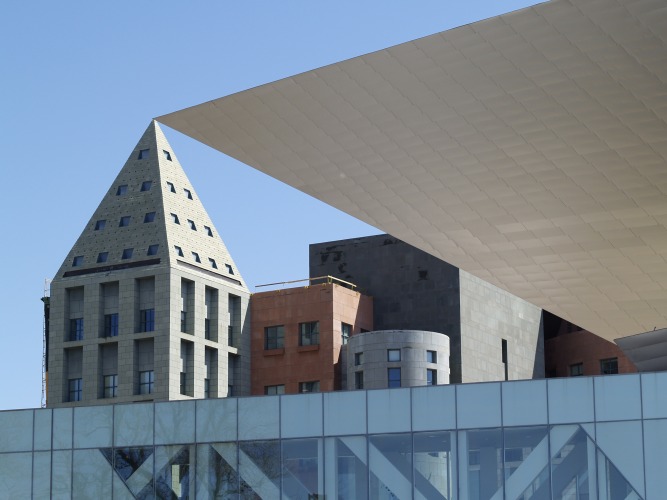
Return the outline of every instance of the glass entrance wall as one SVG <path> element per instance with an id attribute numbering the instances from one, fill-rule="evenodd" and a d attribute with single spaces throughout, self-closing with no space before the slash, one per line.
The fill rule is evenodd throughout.
<path id="1" fill-rule="evenodd" d="M 141 498 L 356 499 L 567 500 L 660 499 L 667 487 L 663 458 L 667 444 L 667 373 L 495 383 L 285 396 L 12 411 L 0 412 L 0 498 Z"/>

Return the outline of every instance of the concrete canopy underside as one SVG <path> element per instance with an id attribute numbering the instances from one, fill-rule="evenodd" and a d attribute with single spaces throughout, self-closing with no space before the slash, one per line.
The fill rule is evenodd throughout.
<path id="1" fill-rule="evenodd" d="M 160 117 L 159 121 L 329 204 L 609 340 L 667 325 L 667 6 L 663 0 L 554 0 L 543 4 L 434 35 L 315 70 Z"/>

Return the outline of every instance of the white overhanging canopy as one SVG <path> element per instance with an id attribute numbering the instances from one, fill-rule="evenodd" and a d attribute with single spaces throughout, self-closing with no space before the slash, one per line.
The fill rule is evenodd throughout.
<path id="1" fill-rule="evenodd" d="M 160 117 L 159 121 L 329 204 L 605 338 L 612 339 L 667 326 L 667 6 L 663 0 L 554 0 L 543 4 L 434 35 L 291 77 Z"/>

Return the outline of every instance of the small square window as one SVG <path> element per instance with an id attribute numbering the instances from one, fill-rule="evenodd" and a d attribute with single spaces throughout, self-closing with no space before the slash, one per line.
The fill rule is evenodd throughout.
<path id="1" fill-rule="evenodd" d="M 176 193 L 175 187 L 174 184 L 168 181 L 167 180 L 167 185 L 171 193 Z"/>
<path id="2" fill-rule="evenodd" d="M 392 362 L 397 362 L 401 361 L 401 353 L 400 349 L 388 349 L 387 352 L 387 361 Z"/>
<path id="3" fill-rule="evenodd" d="M 139 159 L 147 159 L 149 156 L 150 150 L 148 149 L 142 149 L 139 151 L 138 158 Z"/>
<path id="4" fill-rule="evenodd" d="M 319 345 L 319 321 L 313 321 L 315 322 L 299 323 L 299 346 Z"/>
<path id="5" fill-rule="evenodd" d="M 200 263 L 201 261 L 198 253 L 196 252 L 192 252 L 193 260 L 194 258 L 195 262 Z"/>
<path id="6" fill-rule="evenodd" d="M 191 229 L 195 231 L 197 230 L 196 226 L 194 222 L 194 221 L 188 219 L 188 224 L 190 228 Z"/>
<path id="7" fill-rule="evenodd" d="M 111 375 L 105 375 L 103 378 L 104 389 L 103 390 L 103 398 L 114 398 L 117 396 L 118 378 L 119 377 L 115 374 Z"/>
<path id="8" fill-rule="evenodd" d="M 95 230 L 102 230 L 105 228 L 106 224 L 106 220 L 97 220 L 95 226 Z"/>
<path id="9" fill-rule="evenodd" d="M 171 156 L 169 152 L 165 150 L 163 150 L 163 153 L 165 157 L 168 161 L 172 161 Z"/>
<path id="10" fill-rule="evenodd" d="M 173 213 L 169 214 L 171 215 L 172 219 L 175 224 L 180 224 L 180 223 L 179 219 L 177 215 Z"/>
<path id="11" fill-rule="evenodd" d="M 210 258 L 208 259 L 212 268 L 217 269 L 218 267 L 216 261 L 212 258 Z"/>
<path id="12" fill-rule="evenodd" d="M 108 258 L 108 252 L 100 252 L 98 255 L 97 259 L 97 263 L 103 263 L 107 262 Z"/>
<path id="13" fill-rule="evenodd" d="M 119 227 L 124 227 L 129 226 L 131 218 L 131 216 L 122 216 L 119 223 Z"/>
<path id="14" fill-rule="evenodd" d="M 154 222 L 156 214 L 156 212 L 148 212 L 150 213 L 146 213 L 144 219 L 144 223 L 147 223 Z"/>
<path id="15" fill-rule="evenodd" d="M 73 259 L 72 267 L 77 267 L 82 265 L 84 261 L 84 257 L 82 256 L 75 256 Z"/>
<path id="16" fill-rule="evenodd" d="M 226 268 L 227 268 L 227 272 L 232 275 L 234 275 L 234 272 L 232 266 L 228 264 L 225 264 Z"/>
<path id="17" fill-rule="evenodd" d="M 572 376 L 583 376 L 583 363 L 577 363 L 569 366 L 569 375 Z"/>
<path id="18" fill-rule="evenodd" d="M 618 358 L 610 358 L 608 359 L 604 359 L 600 361 L 601 374 L 615 374 L 619 373 L 618 370 Z"/>
<path id="19" fill-rule="evenodd" d="M 359 366 L 363 364 L 363 352 L 358 352 L 360 353 L 355 353 L 354 358 L 354 364 L 355 366 Z"/>
<path id="20" fill-rule="evenodd" d="M 119 185 L 117 189 L 116 195 L 119 196 L 125 195 L 127 193 L 128 187 L 127 185 Z"/>
<path id="21" fill-rule="evenodd" d="M 148 191 L 151 189 L 152 185 L 152 181 L 144 181 L 143 183 L 142 181 L 141 189 L 139 189 L 143 192 Z"/>
<path id="22" fill-rule="evenodd" d="M 300 382 L 299 385 L 299 392 L 302 393 L 308 393 L 319 392 L 320 390 L 320 386 L 319 381 L 311 381 L 307 382 Z"/>
<path id="23" fill-rule="evenodd" d="M 139 332 L 149 332 L 155 330 L 155 309 L 144 309 L 140 311 L 140 319 Z"/>
<path id="24" fill-rule="evenodd" d="M 184 192 L 187 198 L 191 200 L 193 199 L 193 197 L 191 191 L 185 188 L 184 187 Z"/>
<path id="25" fill-rule="evenodd" d="M 284 348 L 284 325 L 265 327 L 265 349 L 268 350 L 275 349 Z"/>
<path id="26" fill-rule="evenodd" d="M 139 394 L 149 394 L 153 393 L 154 387 L 154 370 L 144 371 L 139 372 Z"/>
<path id="27" fill-rule="evenodd" d="M 182 257 L 184 256 L 182 248 L 180 246 L 176 246 L 176 244 L 174 247 L 176 252 L 178 256 Z"/>
<path id="28" fill-rule="evenodd" d="M 264 389 L 264 394 L 267 395 L 280 395 L 285 393 L 285 386 L 283 385 L 273 385 L 271 386 L 265 386 Z"/>
<path id="29" fill-rule="evenodd" d="M 341 341 L 343 345 L 347 344 L 351 335 L 352 331 L 352 325 L 344 323 L 341 323 Z"/>
<path id="30" fill-rule="evenodd" d="M 82 400 L 82 381 L 81 377 L 76 379 L 68 379 L 68 401 L 73 402 Z"/>
<path id="31" fill-rule="evenodd" d="M 426 353 L 426 362 L 429 363 L 437 363 L 437 351 L 427 350 Z"/>
<path id="32" fill-rule="evenodd" d="M 212 237 L 213 235 L 212 229 L 208 226 L 204 226 L 204 229 L 208 236 Z"/>
<path id="33" fill-rule="evenodd" d="M 148 247 L 147 255 L 150 256 L 156 255 L 158 253 L 159 245 L 160 244 L 153 244 Z"/>
<path id="34" fill-rule="evenodd" d="M 124 260 L 129 259 L 132 257 L 133 253 L 133 248 L 127 248 L 123 250 L 122 255 L 122 259 Z"/>

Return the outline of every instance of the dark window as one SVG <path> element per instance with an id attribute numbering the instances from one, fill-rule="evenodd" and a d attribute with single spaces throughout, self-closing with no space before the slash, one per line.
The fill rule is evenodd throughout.
<path id="1" fill-rule="evenodd" d="M 218 267 L 216 261 L 212 258 L 210 258 L 208 259 L 212 268 L 217 269 Z"/>
<path id="2" fill-rule="evenodd" d="M 131 216 L 123 216 L 120 218 L 119 227 L 124 227 L 129 226 L 131 218 Z"/>
<path id="3" fill-rule="evenodd" d="M 108 258 L 108 252 L 100 252 L 98 255 L 97 259 L 97 263 L 102 263 L 107 262 Z"/>
<path id="4" fill-rule="evenodd" d="M 504 366 L 504 378 L 505 380 L 509 380 L 508 360 L 508 344 L 506 339 L 502 339 L 501 345 L 502 353 L 502 362 Z"/>
<path id="5" fill-rule="evenodd" d="M 204 381 L 204 396 L 205 398 L 209 398 L 211 397 L 210 386 L 211 388 L 210 380 L 209 378 L 205 378 Z"/>
<path id="6" fill-rule="evenodd" d="M 147 159 L 149 156 L 150 149 L 141 149 L 139 152 L 138 159 Z"/>
<path id="7" fill-rule="evenodd" d="M 426 385 L 437 385 L 437 370 L 431 369 L 427 369 L 426 372 L 427 377 L 426 378 Z"/>
<path id="8" fill-rule="evenodd" d="M 232 266 L 228 264 L 225 264 L 226 268 L 227 268 L 227 272 L 232 275 L 234 275 L 234 272 Z"/>
<path id="9" fill-rule="evenodd" d="M 350 325 L 345 323 L 341 323 L 342 344 L 344 345 L 348 343 L 349 337 L 351 336 L 352 332 L 352 325 Z"/>
<path id="10" fill-rule="evenodd" d="M 118 313 L 111 313 L 113 314 L 108 314 L 104 316 L 104 336 L 109 337 L 118 336 L 119 318 Z"/>
<path id="11" fill-rule="evenodd" d="M 187 312 L 185 311 L 181 311 L 180 318 L 180 331 L 186 333 L 187 333 Z"/>
<path id="12" fill-rule="evenodd" d="M 180 223 L 179 219 L 177 215 L 173 213 L 169 214 L 171 215 L 172 219 L 175 224 L 180 224 Z"/>
<path id="13" fill-rule="evenodd" d="M 192 256 L 195 261 L 195 262 L 199 263 L 201 262 L 199 254 L 196 252 L 192 252 Z"/>
<path id="14" fill-rule="evenodd" d="M 82 401 L 82 378 L 77 378 L 75 379 L 69 379 L 68 384 L 68 401 L 74 402 L 75 401 Z"/>
<path id="15" fill-rule="evenodd" d="M 171 192 L 174 193 L 176 192 L 174 184 L 168 181 L 167 180 L 167 184 L 169 188 L 170 193 Z"/>
<path id="16" fill-rule="evenodd" d="M 149 394 L 153 393 L 154 385 L 154 374 L 153 369 L 149 371 L 143 371 L 139 372 L 139 394 Z"/>
<path id="17" fill-rule="evenodd" d="M 73 259 L 72 267 L 77 267 L 82 265 L 84 261 L 84 257 L 82 256 L 75 256 Z"/>
<path id="18" fill-rule="evenodd" d="M 354 362 L 355 366 L 359 366 L 363 364 L 363 352 L 359 352 L 354 354 Z"/>
<path id="19" fill-rule="evenodd" d="M 182 248 L 180 246 L 176 246 L 176 244 L 174 247 L 176 252 L 178 256 L 182 257 L 184 256 Z"/>
<path id="20" fill-rule="evenodd" d="M 180 394 L 183 395 L 187 395 L 187 376 L 185 372 L 180 372 Z"/>
<path id="21" fill-rule="evenodd" d="M 124 260 L 129 259 L 132 257 L 133 253 L 133 248 L 126 248 L 128 249 L 124 249 L 122 253 L 122 259 Z"/>
<path id="22" fill-rule="evenodd" d="M 319 345 L 319 321 L 313 321 L 315 322 L 301 323 L 299 325 L 299 345 L 302 346 L 315 345 Z"/>
<path id="23" fill-rule="evenodd" d="M 265 349 L 276 349 L 284 347 L 284 325 L 265 327 Z"/>
<path id="24" fill-rule="evenodd" d="M 265 386 L 264 389 L 264 394 L 267 395 L 277 395 L 284 394 L 285 390 L 284 385 L 273 385 L 271 386 Z"/>
<path id="25" fill-rule="evenodd" d="M 144 223 L 149 223 L 154 222 L 156 214 L 156 212 L 148 212 L 150 213 L 146 213 L 144 219 Z"/>
<path id="26" fill-rule="evenodd" d="M 119 185 L 117 189 L 116 195 L 119 196 L 125 195 L 127 192 L 128 186 L 126 185 Z"/>
<path id="27" fill-rule="evenodd" d="M 320 390 L 320 385 L 319 381 L 310 381 L 306 382 L 300 382 L 299 385 L 299 392 L 302 393 L 306 393 L 319 392 Z"/>
<path id="28" fill-rule="evenodd" d="M 355 372 L 355 388 L 358 389 L 363 389 L 364 387 L 364 378 L 363 371 L 357 371 L 359 372 Z"/>
<path id="29" fill-rule="evenodd" d="M 148 256 L 152 256 L 157 254 L 159 249 L 159 244 L 153 244 L 148 247 L 147 254 Z"/>
<path id="30" fill-rule="evenodd" d="M 144 192 L 150 190 L 152 186 L 152 181 L 144 181 L 142 183 L 140 191 Z"/>
<path id="31" fill-rule="evenodd" d="M 94 230 L 102 230 L 105 228 L 106 224 L 106 220 L 97 220 L 95 226 Z"/>
<path id="32" fill-rule="evenodd" d="M 116 374 L 112 375 L 107 375 L 103 377 L 104 388 L 103 397 L 106 398 L 115 398 L 117 395 L 117 389 L 118 381 L 117 383 L 118 378 Z"/>
<path id="33" fill-rule="evenodd" d="M 72 341 L 76 341 L 83 340 L 84 332 L 84 318 L 73 318 L 75 319 L 70 319 L 70 323 L 69 340 Z"/>
<path id="34" fill-rule="evenodd" d="M 426 353 L 426 362 L 429 363 L 437 363 L 437 352 L 435 351 L 427 350 Z"/>
<path id="35" fill-rule="evenodd" d="M 184 192 L 187 198 L 191 200 L 193 199 L 193 197 L 191 191 L 185 188 L 184 187 Z"/>
<path id="36" fill-rule="evenodd" d="M 208 236 L 212 237 L 213 235 L 212 229 L 208 226 L 204 226 L 205 232 L 206 232 Z"/>
<path id="37" fill-rule="evenodd" d="M 397 362 L 401 361 L 401 353 L 400 349 L 388 349 L 387 352 L 387 361 L 392 362 Z"/>
<path id="38" fill-rule="evenodd" d="M 401 387 L 401 368 L 388 368 L 388 387 L 391 388 Z"/>
<path id="39" fill-rule="evenodd" d="M 577 363 L 569 366 L 569 375 L 572 376 L 583 376 L 583 363 Z"/>
<path id="40" fill-rule="evenodd" d="M 205 338 L 210 340 L 211 336 L 211 322 L 210 318 L 205 318 L 204 322 Z"/>
<path id="41" fill-rule="evenodd" d="M 194 221 L 188 219 L 188 224 L 190 228 L 191 229 L 195 231 L 197 230 L 196 226 L 194 222 Z"/>
<path id="42" fill-rule="evenodd" d="M 601 374 L 618 374 L 618 358 L 607 358 L 609 359 L 604 359 L 600 361 L 600 370 Z"/>
<path id="43" fill-rule="evenodd" d="M 172 161 L 171 156 L 169 151 L 163 150 L 164 157 L 169 161 Z"/>
<path id="44" fill-rule="evenodd" d="M 140 311 L 140 321 L 139 332 L 150 332 L 155 330 L 155 313 L 154 309 L 145 309 Z"/>

